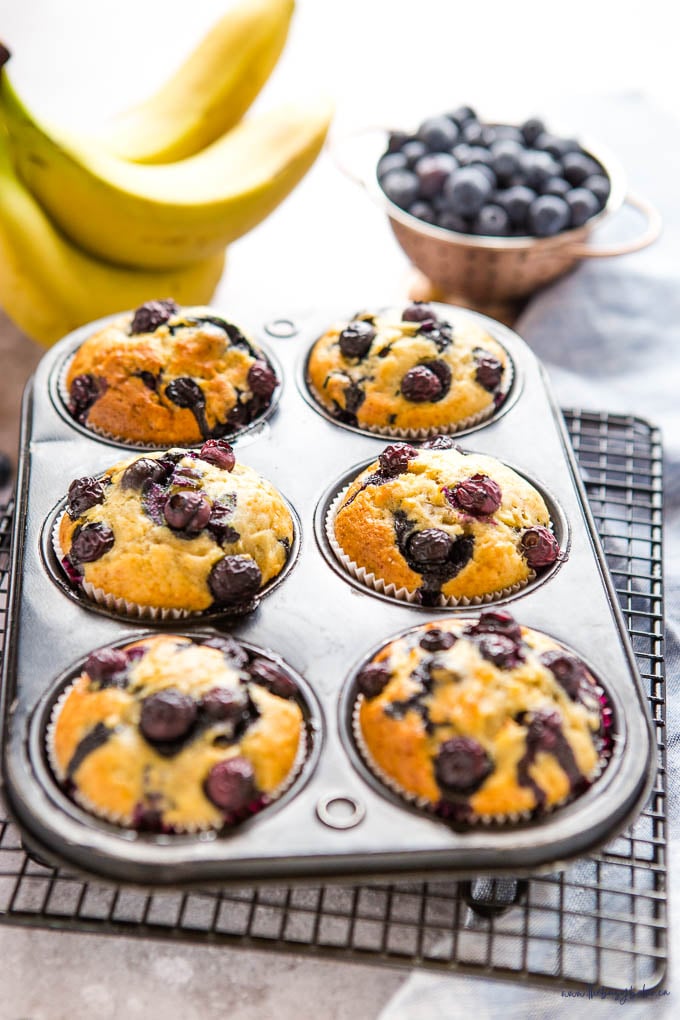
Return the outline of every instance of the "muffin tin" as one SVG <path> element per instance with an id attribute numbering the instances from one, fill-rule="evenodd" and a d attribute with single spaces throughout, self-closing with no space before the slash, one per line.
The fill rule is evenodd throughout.
<path id="1" fill-rule="evenodd" d="M 211 626 L 278 655 L 304 679 L 316 698 L 308 697 L 315 740 L 303 778 L 276 805 L 230 832 L 192 837 L 158 836 L 117 829 L 65 808 L 40 751 L 50 707 L 70 670 L 93 648 L 138 637 L 139 622 L 115 618 L 80 604 L 52 582 L 41 553 L 42 526 L 73 477 L 100 472 L 117 459 L 116 444 L 83 433 L 59 413 L 56 380 L 63 361 L 94 327 L 79 329 L 46 354 L 26 392 L 23 408 L 6 656 L 3 675 L 4 777 L 8 801 L 29 846 L 43 858 L 112 880 L 154 885 L 426 875 L 524 874 L 554 868 L 608 841 L 636 816 L 649 794 L 655 770 L 650 719 L 623 623 L 561 419 L 538 361 L 515 333 L 482 316 L 476 317 L 509 351 L 516 369 L 511 396 L 495 417 L 465 432 L 464 449 L 499 457 L 533 481 L 549 497 L 569 535 L 568 558 L 540 581 L 494 605 L 507 605 L 521 624 L 546 632 L 581 655 L 605 688 L 616 718 L 616 737 L 609 766 L 589 791 L 550 816 L 514 826 L 459 828 L 420 814 L 368 780 L 353 741 L 347 704 L 352 676 L 378 645 L 440 611 L 388 600 L 355 584 L 320 553 L 325 543 L 317 525 L 334 486 L 386 446 L 386 439 L 349 432 L 314 411 L 304 390 L 304 360 L 313 341 L 348 309 L 334 308 L 293 324 L 281 319 L 252 333 L 268 349 L 273 343 L 284 373 L 280 404 L 268 420 L 235 442 L 237 456 L 280 487 L 296 510 L 302 523 L 299 558 L 286 577 L 249 616 L 212 618 Z M 446 609 L 452 615 L 472 615 L 470 607 Z M 180 633 L 196 632 L 185 619 Z"/>

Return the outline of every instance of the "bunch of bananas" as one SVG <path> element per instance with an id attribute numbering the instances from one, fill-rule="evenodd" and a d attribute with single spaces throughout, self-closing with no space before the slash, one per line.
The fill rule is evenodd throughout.
<path id="1" fill-rule="evenodd" d="M 243 0 L 222 18 L 170 80 L 145 103 L 118 117 L 97 137 L 77 137 L 41 124 L 20 98 L 4 65 L 0 73 L 0 304 L 26 334 L 48 345 L 75 327 L 100 316 L 136 306 L 149 299 L 171 295 L 181 304 L 208 304 L 223 271 L 226 246 L 265 218 L 290 192 L 313 164 L 324 142 L 332 114 L 328 100 L 301 101 L 245 120 L 241 119 L 270 75 L 284 46 L 295 0 Z M 0 44 L 0 65 L 6 64 L 10 54 Z"/>

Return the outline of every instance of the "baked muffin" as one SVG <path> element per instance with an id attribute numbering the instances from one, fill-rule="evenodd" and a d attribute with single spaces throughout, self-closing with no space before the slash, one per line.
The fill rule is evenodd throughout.
<path id="1" fill-rule="evenodd" d="M 340 422 L 371 431 L 408 438 L 421 438 L 439 432 L 453 432 L 474 424 L 491 415 L 507 393 L 512 372 L 507 353 L 473 318 L 452 311 L 451 321 L 443 319 L 429 304 L 413 303 L 402 310 L 390 309 L 376 314 L 360 312 L 349 322 L 335 325 L 314 344 L 308 362 L 308 384 L 315 399 Z"/>
<path id="2" fill-rule="evenodd" d="M 332 547 L 345 568 L 369 586 L 404 599 L 426 605 L 453 604 L 457 601 L 498 597 L 517 589 L 557 560 L 561 551 L 551 528 L 550 514 L 542 496 L 530 483 L 495 458 L 477 453 L 464 454 L 447 435 L 428 440 L 419 449 L 407 444 L 388 445 L 377 460 L 366 468 L 337 499 L 327 518 L 327 531 Z"/>
<path id="3" fill-rule="evenodd" d="M 611 712 L 600 688 L 582 661 L 550 637 L 517 624 L 507 611 L 488 610 L 475 620 L 444 620 L 423 625 L 388 643 L 360 670 L 356 682 L 358 695 L 354 717 L 355 737 L 365 760 L 380 779 L 418 805 L 459 821 L 482 819 L 504 820 L 544 813 L 583 791 L 600 773 L 610 745 Z"/>
<path id="4" fill-rule="evenodd" d="M 232 436 L 267 412 L 279 381 L 264 352 L 235 325 L 208 308 L 180 308 L 171 300 L 150 302 L 99 330 L 80 346 L 68 366 L 63 385 L 66 406 L 77 421 L 96 432 L 125 442 L 163 446 L 200 443 L 204 439 Z"/>
<path id="5" fill-rule="evenodd" d="M 76 478 L 69 487 L 67 506 L 57 526 L 55 550 L 69 579 L 94 600 L 129 615 L 179 615 L 213 609 L 233 611 L 251 608 L 260 591 L 282 571 L 290 555 L 294 536 L 293 518 L 280 493 L 254 470 L 236 462 L 231 446 L 223 440 L 209 440 L 198 450 L 173 449 L 163 453 L 131 457 L 116 464 L 99 477 Z"/>
<path id="6" fill-rule="evenodd" d="M 187 637 L 163 634 L 116 648 L 104 647 L 91 653 L 81 674 L 57 702 L 48 731 L 48 755 L 57 780 L 77 802 L 97 816 L 130 828 L 157 831 L 193 831 L 218 828 L 250 816 L 277 797 L 291 782 L 302 763 L 305 747 L 305 728 L 294 681 L 282 664 L 248 651 L 230 637 L 214 637 L 202 643 Z"/>

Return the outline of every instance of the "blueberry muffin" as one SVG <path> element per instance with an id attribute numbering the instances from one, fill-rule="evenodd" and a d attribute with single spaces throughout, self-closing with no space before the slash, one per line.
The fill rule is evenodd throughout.
<path id="1" fill-rule="evenodd" d="M 290 554 L 294 536 L 293 520 L 285 501 L 273 486 L 252 469 L 235 461 L 233 450 L 225 440 L 209 440 L 198 450 L 174 449 L 163 453 L 129 458 L 114 465 L 101 476 L 77 478 L 69 486 L 67 507 L 58 524 L 55 549 L 71 582 L 80 586 L 90 598 L 131 615 L 158 615 L 159 611 L 194 613 L 209 609 L 240 610 L 252 606 L 262 588 L 282 571 Z"/>
<path id="2" fill-rule="evenodd" d="M 198 443 L 204 439 L 232 436 L 264 414 L 269 407 L 279 381 L 265 354 L 238 327 L 207 308 L 180 308 L 171 300 L 150 302 L 99 330 L 80 346 L 68 366 L 64 383 L 64 396 L 71 415 L 87 428 L 122 441 L 160 446 Z"/>
<path id="3" fill-rule="evenodd" d="M 91 653 L 81 674 L 57 702 L 48 731 L 48 756 L 57 779 L 73 799 L 97 816 L 133 829 L 168 832 L 218 829 L 252 815 L 277 797 L 292 782 L 305 753 L 305 729 L 295 683 L 282 664 L 248 651 L 230 637 L 214 637 L 203 642 L 175 635 L 149 637 L 118 648 L 104 647 Z"/>
<path id="4" fill-rule="evenodd" d="M 439 436 L 416 448 L 406 443 L 388 445 L 377 460 L 367 467 L 339 497 L 326 522 L 332 547 L 348 570 L 372 587 L 426 605 L 497 596 L 522 585 L 556 561 L 561 551 L 551 528 L 550 514 L 541 494 L 527 481 L 494 457 L 462 452 L 448 436 Z"/>
<path id="5" fill-rule="evenodd" d="M 543 813 L 579 794 L 599 775 L 610 746 L 611 711 L 601 690 L 582 661 L 550 637 L 517 624 L 507 611 L 487 610 L 477 620 L 445 620 L 420 626 L 384 646 L 358 673 L 354 728 L 358 745 L 369 766 L 381 780 L 413 802 L 454 820 L 470 822 L 480 818 L 502 820 Z"/>
<path id="6" fill-rule="evenodd" d="M 340 422 L 364 429 L 409 437 L 460 430 L 489 416 L 502 401 L 510 382 L 511 370 L 507 353 L 473 318 L 461 315 L 450 321 L 445 320 L 428 304 L 414 303 L 402 310 L 392 309 L 376 314 L 361 312 L 349 322 L 336 325 L 323 335 L 312 348 L 308 364 L 308 384 L 315 399 Z"/>

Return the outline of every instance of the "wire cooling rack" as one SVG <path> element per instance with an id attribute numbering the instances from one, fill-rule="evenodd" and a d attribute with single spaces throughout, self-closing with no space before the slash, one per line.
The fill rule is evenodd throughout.
<path id="1" fill-rule="evenodd" d="M 0 921 L 22 925 L 237 945 L 478 974 L 552 983 L 564 988 L 587 985 L 617 989 L 652 987 L 663 979 L 667 955 L 665 815 L 665 720 L 661 551 L 662 488 L 660 435 L 652 425 L 634 417 L 567 411 L 565 417 L 648 696 L 659 751 L 659 772 L 648 806 L 635 824 L 598 854 L 578 861 L 563 873 L 538 876 L 525 881 L 480 879 L 472 882 L 425 882 L 285 888 L 269 887 L 154 893 L 84 881 L 69 872 L 44 866 L 24 853 L 17 828 L 7 819 L 0 802 Z M 0 633 L 3 637 L 12 505 L 0 512 Z"/>

